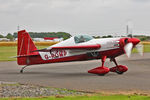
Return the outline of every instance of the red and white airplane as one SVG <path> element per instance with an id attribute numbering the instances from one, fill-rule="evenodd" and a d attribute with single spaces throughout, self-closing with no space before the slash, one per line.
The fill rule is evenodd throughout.
<path id="1" fill-rule="evenodd" d="M 115 73 L 121 74 L 127 71 L 128 69 L 127 67 L 122 65 L 118 65 L 115 59 L 116 57 L 121 55 L 125 53 L 129 58 L 132 50 L 132 48 L 134 48 L 140 41 L 140 40 L 136 38 L 122 37 L 124 38 L 112 38 L 94 39 L 93 37 L 86 35 L 80 35 L 74 36 L 66 40 L 56 44 L 44 49 L 38 50 L 34 44 L 29 34 L 24 30 L 18 32 L 18 44 L 17 57 L 17 61 L 18 65 L 25 65 L 21 70 L 20 72 L 22 73 L 24 68 L 30 65 L 40 64 L 51 63 L 61 62 L 76 61 L 80 61 L 96 59 L 101 59 L 102 63 L 101 66 L 90 70 L 87 72 L 102 75 L 104 75 L 110 71 L 113 72 L 117 72 Z M 104 64 L 106 58 L 110 58 L 110 60 L 114 62 L 116 66 L 111 68 L 105 67 Z"/>

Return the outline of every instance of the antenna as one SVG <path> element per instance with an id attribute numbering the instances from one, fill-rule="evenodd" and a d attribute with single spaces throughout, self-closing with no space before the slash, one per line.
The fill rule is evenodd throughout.
<path id="1" fill-rule="evenodd" d="M 129 33 L 129 28 L 127 24 L 126 28 L 127 36 Z"/>
<path id="2" fill-rule="evenodd" d="M 128 37 L 131 37 L 132 38 L 133 24 L 132 20 L 128 20 L 126 27 L 126 32 L 128 33 L 126 33 Z"/>
<path id="3" fill-rule="evenodd" d="M 18 24 L 17 28 L 18 32 L 20 30 L 20 26 Z"/>

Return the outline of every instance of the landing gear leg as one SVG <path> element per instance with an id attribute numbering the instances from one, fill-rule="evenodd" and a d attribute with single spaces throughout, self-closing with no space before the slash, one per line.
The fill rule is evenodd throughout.
<path id="1" fill-rule="evenodd" d="M 111 72 L 116 72 L 118 74 L 122 74 L 128 70 L 128 68 L 127 67 L 122 65 L 118 65 L 115 58 L 113 58 L 110 60 L 114 62 L 116 66 L 111 68 L 110 69 Z"/>
<path id="2" fill-rule="evenodd" d="M 102 66 L 100 67 L 104 67 L 104 64 L 107 57 L 105 56 L 103 56 L 101 60 L 102 62 Z"/>
<path id="3" fill-rule="evenodd" d="M 107 57 L 105 56 L 103 56 L 101 62 L 102 60 L 102 66 L 98 67 L 95 68 L 88 71 L 88 73 L 91 73 L 100 75 L 104 75 L 109 72 L 109 68 L 105 67 L 104 64 L 105 61 Z"/>
<path id="4" fill-rule="evenodd" d="M 20 71 L 20 73 L 23 73 L 23 70 L 29 65 L 27 65 L 23 67 L 22 68 Z"/>
<path id="5" fill-rule="evenodd" d="M 118 65 L 115 58 L 114 58 L 111 60 L 115 63 L 116 67 L 116 73 L 119 74 L 123 74 L 123 72 L 120 72 L 119 69 Z"/>
<path id="6" fill-rule="evenodd" d="M 112 60 L 115 64 L 117 67 L 118 65 L 115 58 L 112 59 Z"/>

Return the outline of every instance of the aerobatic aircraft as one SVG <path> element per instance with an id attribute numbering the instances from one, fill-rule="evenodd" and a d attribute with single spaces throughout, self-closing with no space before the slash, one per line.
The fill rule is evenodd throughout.
<path id="1" fill-rule="evenodd" d="M 129 57 L 130 57 L 132 49 L 140 42 L 140 40 L 136 38 L 127 37 L 115 38 L 105 38 L 95 39 L 92 37 L 88 35 L 80 35 L 74 36 L 68 39 L 51 46 L 50 47 L 38 50 L 34 44 L 29 34 L 24 30 L 22 30 L 18 32 L 18 44 L 17 57 L 17 61 L 18 65 L 25 65 L 20 71 L 22 74 L 24 69 L 25 68 L 30 65 L 40 64 L 51 63 L 63 62 L 76 61 L 82 61 L 96 59 L 101 59 L 101 63 L 102 62 L 100 67 L 97 67 L 88 71 L 88 73 L 103 75 L 107 74 L 109 72 L 115 72 L 119 74 L 122 74 L 128 70 L 128 67 L 123 65 L 118 65 L 115 59 L 117 57 L 123 54 L 125 54 Z M 108 58 L 115 63 L 116 66 L 111 68 L 109 68 L 105 66 L 104 65 L 106 58 Z M 142 46 L 138 46 L 138 50 L 142 53 Z"/>

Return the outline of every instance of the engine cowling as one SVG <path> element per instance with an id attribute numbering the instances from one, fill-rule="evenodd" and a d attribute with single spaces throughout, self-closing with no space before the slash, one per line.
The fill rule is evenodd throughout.
<path id="1" fill-rule="evenodd" d="M 124 47 L 127 43 L 129 43 L 128 39 L 129 40 L 128 38 L 122 38 L 118 41 L 120 41 L 119 44 L 120 42 L 120 47 Z"/>

